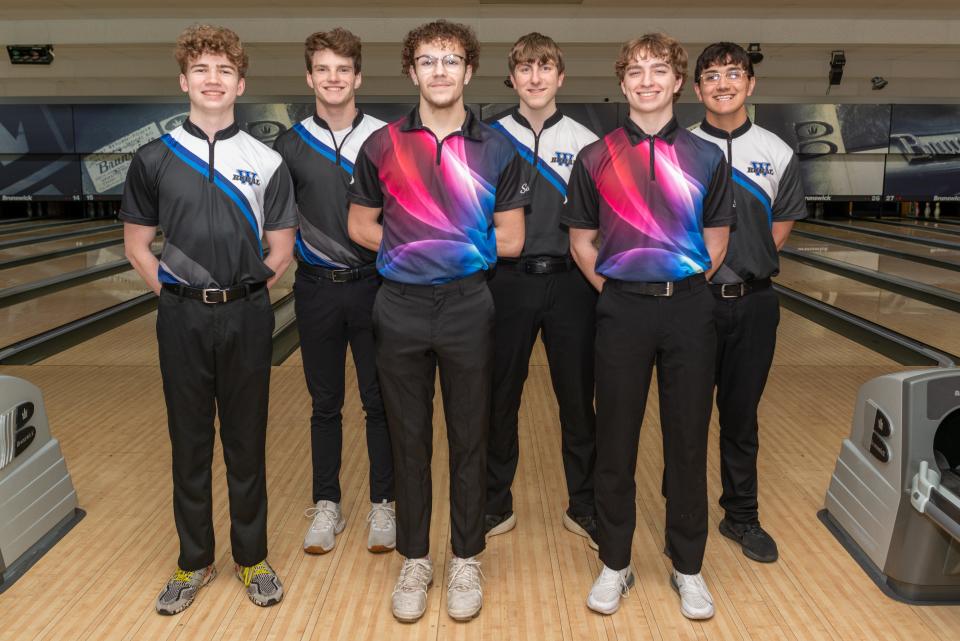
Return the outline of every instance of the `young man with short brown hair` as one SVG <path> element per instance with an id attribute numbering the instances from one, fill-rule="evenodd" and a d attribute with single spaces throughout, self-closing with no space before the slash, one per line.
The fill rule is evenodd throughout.
<path id="1" fill-rule="evenodd" d="M 588 608 L 611 615 L 635 579 L 630 566 L 632 540 L 636 524 L 635 479 L 639 433 L 654 367 L 657 374 L 667 493 L 666 536 L 673 567 L 670 580 L 680 594 L 682 614 L 699 620 L 713 615 L 713 600 L 700 573 L 707 536 L 706 450 L 712 396 L 716 339 L 713 316 L 714 301 L 706 282 L 722 262 L 733 217 L 727 165 L 720 150 L 678 126 L 672 107 L 683 86 L 687 56 L 678 42 L 665 34 L 650 34 L 624 44 L 614 69 L 630 108 L 627 123 L 582 151 L 571 176 L 569 203 L 563 221 L 570 225 L 571 252 L 587 278 L 601 291 L 597 307 L 596 364 L 597 447 L 596 496 L 600 559 L 604 565 L 587 598 Z"/>
<path id="2" fill-rule="evenodd" d="M 432 503 L 431 460 L 432 456 L 434 377 L 439 365 L 450 458 L 450 514 L 453 554 L 447 572 L 447 610 L 452 619 L 465 620 L 477 615 L 482 605 L 480 563 L 476 557 L 484 548 L 485 465 L 490 402 L 494 309 L 486 279 L 498 256 L 517 256 L 523 245 L 523 208 L 529 200 L 523 163 L 507 140 L 464 108 L 463 91 L 476 68 L 479 46 L 470 27 L 440 20 L 411 30 L 403 45 L 403 71 L 419 89 L 419 104 L 404 118 L 370 135 L 357 160 L 350 192 L 349 233 L 356 242 L 378 252 L 377 267 L 384 279 L 373 312 L 378 368 L 393 446 L 397 500 L 397 549 L 405 558 L 392 598 L 392 612 L 400 621 L 416 621 L 427 607 L 427 589 L 433 577 L 429 537 Z"/>
<path id="3" fill-rule="evenodd" d="M 197 24 L 180 35 L 175 53 L 181 69 L 180 85 L 191 101 L 189 116 L 183 125 L 140 148 L 130 165 L 121 206 L 126 253 L 136 271 L 159 297 L 157 323 L 160 366 L 172 449 L 174 516 L 180 543 L 179 567 L 155 601 L 159 614 L 175 614 L 190 606 L 200 588 L 216 576 L 211 487 L 211 464 L 215 440 L 214 419 L 218 414 L 228 483 L 232 552 L 237 575 L 245 584 L 248 596 L 256 605 L 267 606 L 280 602 L 284 592 L 278 576 L 267 562 L 267 507 L 265 448 L 274 316 L 267 291 L 290 265 L 297 221 L 290 174 L 279 155 L 240 129 L 234 120 L 234 103 L 244 90 L 247 59 L 237 34 L 225 28 Z M 150 251 L 158 226 L 164 231 L 164 247 L 159 260 Z M 265 237 L 271 250 L 265 258 L 261 241 Z"/>

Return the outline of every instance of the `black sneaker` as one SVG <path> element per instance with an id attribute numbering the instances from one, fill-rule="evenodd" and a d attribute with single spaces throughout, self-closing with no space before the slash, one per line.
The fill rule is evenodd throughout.
<path id="1" fill-rule="evenodd" d="M 588 539 L 589 546 L 594 550 L 598 550 L 598 527 L 595 515 L 590 515 L 584 516 L 571 514 L 569 510 L 564 514 L 563 521 L 564 527 L 569 531 Z"/>
<path id="2" fill-rule="evenodd" d="M 770 535 L 762 529 L 759 522 L 747 523 L 737 523 L 725 518 L 719 524 L 719 530 L 721 534 L 739 543 L 745 556 L 758 562 L 771 563 L 778 559 L 778 549 L 776 543 Z"/>
<path id="3" fill-rule="evenodd" d="M 489 514 L 485 515 L 485 537 L 487 538 L 508 532 L 515 527 L 517 521 L 516 516 L 511 510 L 502 514 Z"/>

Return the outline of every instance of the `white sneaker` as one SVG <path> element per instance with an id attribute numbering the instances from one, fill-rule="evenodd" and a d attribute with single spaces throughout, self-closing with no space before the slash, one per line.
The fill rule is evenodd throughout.
<path id="1" fill-rule="evenodd" d="M 635 579 L 630 566 L 619 571 L 612 570 L 605 565 L 593 585 L 587 598 L 587 604 L 590 609 L 601 614 L 613 614 L 618 610 L 621 597 L 625 597 L 629 589 L 634 585 Z"/>
<path id="2" fill-rule="evenodd" d="M 448 615 L 455 620 L 462 621 L 470 620 L 478 614 L 482 606 L 482 589 L 481 584 L 482 574 L 479 561 L 475 557 L 463 558 L 452 556 L 448 570 L 447 599 L 447 607 Z"/>
<path id="3" fill-rule="evenodd" d="M 335 545 L 335 535 L 341 533 L 345 527 L 345 519 L 342 515 L 340 505 L 331 501 L 319 500 L 315 507 L 309 508 L 305 511 L 305 516 L 314 518 L 305 536 L 303 546 L 305 552 L 312 554 L 323 554 L 332 550 Z"/>
<path id="4" fill-rule="evenodd" d="M 414 622 L 421 618 L 425 611 L 427 603 L 427 590 L 433 581 L 432 563 L 429 558 L 420 558 L 418 559 L 405 559 L 399 576 L 392 594 L 392 611 L 395 618 L 402 622 Z"/>
<path id="5" fill-rule="evenodd" d="M 683 574 L 673 569 L 671 576 L 671 584 L 679 593 L 681 600 L 681 611 L 686 618 L 698 620 L 711 618 L 714 614 L 714 606 L 712 597 L 701 574 L 699 573 L 692 575 Z"/>
<path id="6" fill-rule="evenodd" d="M 368 547 L 369 552 L 380 553 L 392 551 L 396 544 L 396 523 L 395 502 L 385 500 L 380 503 L 371 503 L 371 508 L 366 520 L 369 522 Z"/>

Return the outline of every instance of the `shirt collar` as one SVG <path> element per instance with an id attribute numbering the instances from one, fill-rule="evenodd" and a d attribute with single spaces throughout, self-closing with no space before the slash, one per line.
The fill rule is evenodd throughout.
<path id="1" fill-rule="evenodd" d="M 649 134 L 645 132 L 628 117 L 624 127 L 631 145 L 635 146 L 641 142 L 650 138 L 659 138 L 669 144 L 673 144 L 680 129 L 675 117 L 670 120 L 661 130 L 653 134 Z"/>
<path id="2" fill-rule="evenodd" d="M 734 130 L 729 132 L 709 124 L 705 118 L 700 125 L 701 130 L 711 136 L 724 139 L 731 138 L 737 138 L 748 132 L 752 126 L 752 121 L 748 117 L 745 122 Z"/>
<path id="3" fill-rule="evenodd" d="M 515 121 L 522 126 L 532 131 L 533 129 L 529 122 L 519 111 L 519 106 L 515 106 L 510 114 Z M 562 120 L 563 116 L 559 108 L 549 117 L 545 120 L 541 132 L 549 128 L 558 123 Z"/>
<path id="4" fill-rule="evenodd" d="M 313 121 L 322 128 L 332 131 L 328 123 L 315 112 L 313 113 Z M 362 120 L 364 115 L 359 107 L 357 107 L 355 117 L 352 122 L 350 128 L 352 129 L 357 127 Z"/>
<path id="5" fill-rule="evenodd" d="M 473 140 L 480 141 L 481 139 L 480 123 L 469 108 L 465 108 L 466 116 L 459 132 L 465 137 Z M 427 128 L 423 124 L 419 112 L 419 105 L 415 106 L 404 120 L 399 131 L 426 130 Z"/>
<path id="6" fill-rule="evenodd" d="M 208 136 L 203 130 L 193 123 L 187 118 L 182 125 L 186 132 L 205 141 L 209 140 Z M 238 124 L 235 122 L 226 128 L 215 133 L 214 140 L 224 140 L 230 138 L 239 133 L 240 129 Z"/>

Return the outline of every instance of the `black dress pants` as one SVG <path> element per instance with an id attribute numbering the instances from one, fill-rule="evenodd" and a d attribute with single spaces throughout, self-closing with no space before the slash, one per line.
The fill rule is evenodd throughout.
<path id="1" fill-rule="evenodd" d="M 600 560 L 608 567 L 618 571 L 629 565 L 636 521 L 635 480 L 639 435 L 654 366 L 657 372 L 665 472 L 665 479 L 670 490 L 666 507 L 666 533 L 674 569 L 690 575 L 700 572 L 707 536 L 706 453 L 714 376 L 716 341 L 713 312 L 714 300 L 701 274 L 688 278 L 689 289 L 679 289 L 671 297 L 655 297 L 630 291 L 632 284 L 608 279 L 597 304 L 596 364 L 597 410 L 597 460 L 595 478 Z"/>
<path id="2" fill-rule="evenodd" d="M 541 330 L 552 382 L 559 409 L 563 461 L 570 513 L 587 516 L 595 514 L 593 472 L 596 456 L 594 397 L 594 348 L 596 292 L 577 268 L 553 274 L 527 274 L 513 265 L 501 263 L 489 284 L 496 308 L 493 390 L 487 464 L 487 489 L 486 510 L 487 514 L 502 514 L 513 510 L 511 489 L 519 459 L 518 416 L 532 348 Z"/>
<path id="3" fill-rule="evenodd" d="M 220 415 L 220 436 L 226 468 L 230 510 L 232 555 L 237 564 L 251 566 L 267 558 L 267 508 L 265 449 L 274 316 L 266 287 L 230 303 L 209 305 L 162 290 L 158 305 L 157 330 L 160 364 L 172 449 L 173 495 L 174 516 L 180 543 L 179 568 L 196 571 L 214 562 L 215 549 L 212 513 L 211 470 L 215 436 L 214 417 Z"/>
<path id="4" fill-rule="evenodd" d="M 377 350 L 377 363 L 394 455 L 398 552 L 408 558 L 421 558 L 429 554 L 429 532 L 432 507 L 431 463 L 433 444 L 433 402 L 438 365 L 449 447 L 451 532 L 453 554 L 464 559 L 483 552 L 487 438 L 493 355 L 494 304 L 483 272 L 441 285 L 409 285 L 385 280 L 378 293 L 373 316 Z"/>
<path id="5" fill-rule="evenodd" d="M 360 397 L 366 418 L 366 438 L 370 469 L 370 500 L 375 503 L 394 500 L 392 456 L 388 429 L 376 371 L 376 354 L 372 328 L 372 309 L 379 286 L 379 278 L 376 274 L 351 282 L 335 282 L 314 274 L 302 265 L 297 270 L 294 287 L 295 305 L 306 384 L 312 400 L 311 431 L 312 471 L 312 502 L 326 500 L 341 503 L 341 489 L 339 481 L 342 446 L 342 410 L 345 392 L 344 367 L 348 343 L 354 360 Z"/>
<path id="6" fill-rule="evenodd" d="M 758 522 L 757 476 L 757 457 L 759 445 L 757 412 L 773 359 L 780 313 L 777 293 L 770 287 L 736 299 L 716 299 L 714 314 L 718 337 L 716 370 L 717 404 L 719 414 L 722 492 L 720 503 L 728 519 L 738 523 Z"/>

